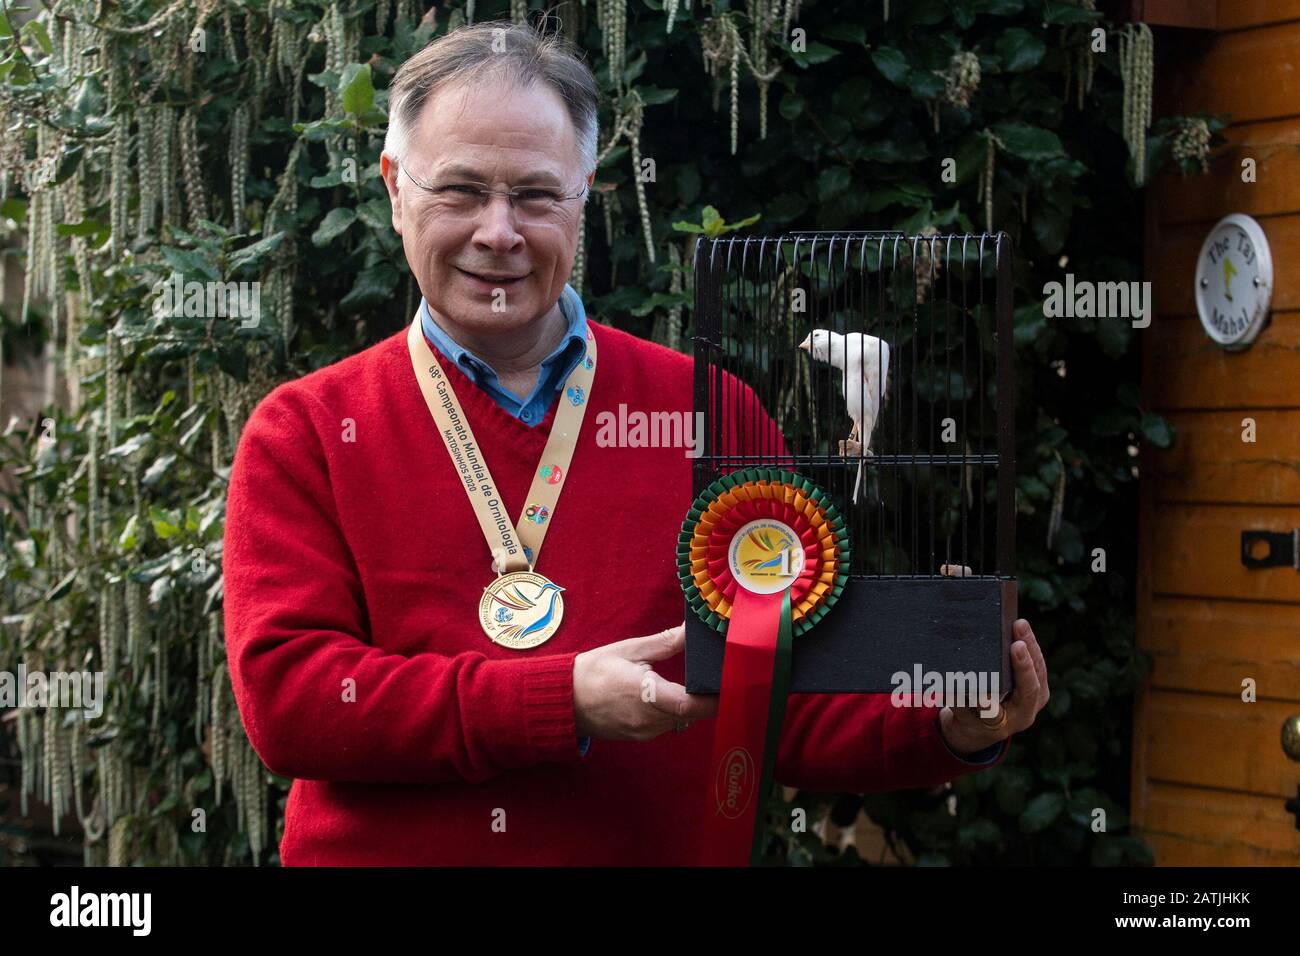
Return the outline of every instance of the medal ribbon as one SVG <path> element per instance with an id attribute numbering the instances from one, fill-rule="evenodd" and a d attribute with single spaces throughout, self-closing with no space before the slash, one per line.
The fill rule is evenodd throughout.
<path id="1" fill-rule="evenodd" d="M 586 333 L 586 354 L 567 378 L 549 436 L 516 525 L 512 523 L 468 421 L 440 364 L 424 336 L 418 311 L 408 333 L 408 347 L 419 387 L 458 473 L 496 563 L 497 574 L 532 569 L 536 564 L 575 450 L 578 436 L 590 397 L 596 366 L 596 343 L 589 328 Z M 523 550 L 525 546 L 533 553 L 531 565 Z"/>

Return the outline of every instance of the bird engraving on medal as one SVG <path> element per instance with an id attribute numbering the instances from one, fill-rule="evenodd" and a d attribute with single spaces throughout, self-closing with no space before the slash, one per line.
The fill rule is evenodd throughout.
<path id="1" fill-rule="evenodd" d="M 510 612 L 520 612 L 535 611 L 545 603 L 545 611 L 528 624 L 512 624 L 498 632 L 502 639 L 513 642 L 524 640 L 546 628 L 552 621 L 558 596 L 565 589 L 551 582 L 547 582 L 538 588 L 537 594 L 531 597 L 525 594 L 525 588 L 533 588 L 531 583 L 509 585 L 491 593 L 492 599 Z M 497 622 L 504 620 L 499 608 L 496 617 Z M 505 620 L 512 618 L 514 613 L 509 613 Z"/>
<path id="2" fill-rule="evenodd" d="M 858 455 L 862 458 L 873 457 L 871 443 L 878 417 L 887 397 L 890 345 L 878 337 L 858 332 L 844 334 L 816 328 L 797 346 L 816 360 L 827 363 L 842 372 L 840 383 L 849 416 L 853 424 L 848 438 L 838 442 L 841 455 Z M 863 464 L 859 461 L 851 502 L 857 503 L 862 482 Z"/>

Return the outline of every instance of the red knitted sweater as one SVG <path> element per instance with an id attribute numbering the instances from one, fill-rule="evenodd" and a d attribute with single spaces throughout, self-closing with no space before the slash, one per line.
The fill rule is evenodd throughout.
<path id="1" fill-rule="evenodd" d="M 554 637 L 533 651 L 516 652 L 490 642 L 476 622 L 478 596 L 494 576 L 488 547 L 419 390 L 408 356 L 405 330 L 348 359 L 276 388 L 255 410 L 242 433 L 230 479 L 224 552 L 224 603 L 229 670 L 239 710 L 253 747 L 270 770 L 292 779 L 280 856 L 285 865 L 575 864 L 664 865 L 695 863 L 706 798 L 713 720 L 642 743 L 594 739 L 585 758 L 578 753 L 573 707 L 573 658 L 583 650 L 677 625 L 685 606 L 675 569 L 675 543 L 692 496 L 690 458 L 679 448 L 598 447 L 596 417 L 602 411 L 692 411 L 693 363 L 689 357 L 590 320 L 599 362 L 590 405 L 537 569 L 566 588 L 564 622 Z M 977 768 L 952 756 L 939 735 L 936 709 L 891 707 L 888 695 L 793 695 L 789 700 L 776 766 L 778 781 L 810 790 L 864 792 L 934 786 Z M 534 428 L 509 415 L 450 362 L 443 363 L 511 515 L 517 516 L 559 404 Z M 681 656 L 655 666 L 666 679 L 684 682 Z"/>

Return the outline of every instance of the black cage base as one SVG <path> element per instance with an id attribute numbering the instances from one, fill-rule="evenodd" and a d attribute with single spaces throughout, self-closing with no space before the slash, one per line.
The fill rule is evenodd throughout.
<path id="1" fill-rule="evenodd" d="M 814 628 L 792 640 L 791 693 L 890 693 L 896 689 L 895 673 L 923 673 L 998 673 L 1001 696 L 1005 697 L 1012 689 L 1009 653 L 1017 611 L 1017 587 L 1015 578 L 995 577 L 951 578 L 892 578 L 851 575 L 834 608 Z M 685 662 L 686 688 L 689 693 L 714 694 L 720 691 L 725 636 L 706 625 L 687 604 Z"/>

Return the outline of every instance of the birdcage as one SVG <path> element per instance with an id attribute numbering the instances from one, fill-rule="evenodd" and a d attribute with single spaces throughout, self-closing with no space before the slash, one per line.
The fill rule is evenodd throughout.
<path id="1" fill-rule="evenodd" d="M 692 475 L 696 495 L 721 476 L 754 466 L 782 468 L 804 476 L 827 492 L 845 520 L 851 543 L 848 577 L 835 608 L 817 626 L 793 640 L 791 692 L 890 692 L 897 673 L 998 673 L 1003 690 L 1010 687 L 1008 649 L 1017 608 L 1015 577 L 1015 447 L 1011 240 L 1007 234 L 911 235 L 891 232 L 796 232 L 767 238 L 700 239 L 695 246 L 695 410 L 703 413 L 704 438 Z M 711 693 L 719 690 L 724 641 L 687 607 L 687 690 Z M 815 347 L 841 335 L 838 366 L 833 351 Z"/>

